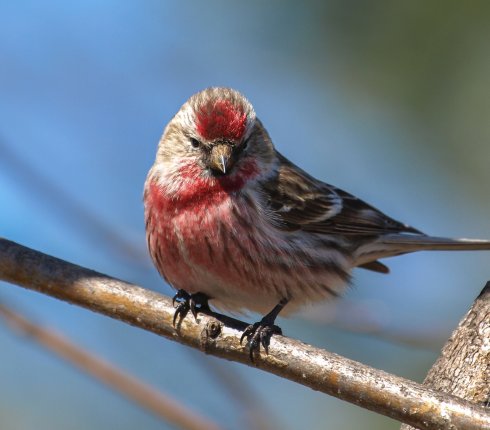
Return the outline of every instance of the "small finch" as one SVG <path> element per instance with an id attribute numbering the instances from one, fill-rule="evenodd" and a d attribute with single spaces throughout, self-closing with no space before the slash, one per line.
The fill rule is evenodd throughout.
<path id="1" fill-rule="evenodd" d="M 283 309 L 290 313 L 305 304 L 339 296 L 349 282 L 352 269 L 358 267 L 382 273 L 390 271 L 379 259 L 421 250 L 490 250 L 490 241 L 433 237 L 387 216 L 377 209 L 344 191 L 314 178 L 291 162 L 277 151 L 249 101 L 236 90 L 225 88 L 209 88 L 192 96 L 181 108 L 167 126 L 159 143 L 155 162 L 150 170 L 145 184 L 144 195 L 147 240 L 151 257 L 158 270 L 167 282 L 178 291 L 174 299 L 179 302 L 174 318 L 206 309 L 210 299 L 218 308 L 236 312 L 250 310 L 265 315 L 260 321 L 248 327 L 241 338 L 249 340 L 250 356 L 262 345 L 266 351 L 272 334 L 281 330 L 273 324 L 277 316 Z"/>

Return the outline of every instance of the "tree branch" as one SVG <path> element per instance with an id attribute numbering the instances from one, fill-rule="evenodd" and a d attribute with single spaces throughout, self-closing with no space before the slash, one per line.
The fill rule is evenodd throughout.
<path id="1" fill-rule="evenodd" d="M 429 371 L 424 381 L 424 385 L 437 390 L 455 395 L 477 404 L 490 406 L 490 282 L 488 282 L 474 303 L 472 307 L 464 317 L 443 348 L 440 356 Z M 401 430 L 415 430 L 412 426 L 402 425 Z"/>
<path id="2" fill-rule="evenodd" d="M 109 316 L 216 356 L 251 366 L 247 349 L 240 345 L 241 331 L 247 326 L 243 322 L 214 313 L 210 316 L 200 314 L 197 322 L 190 315 L 179 323 L 176 330 L 172 325 L 174 309 L 169 298 L 153 292 L 38 252 L 4 239 L 0 239 L 0 279 L 49 295 Z M 454 396 L 434 391 L 421 385 L 289 338 L 275 335 L 271 341 L 269 356 L 262 353 L 255 361 L 261 369 L 390 417 L 422 429 L 462 429 L 473 430 L 490 429 L 490 411 Z"/>

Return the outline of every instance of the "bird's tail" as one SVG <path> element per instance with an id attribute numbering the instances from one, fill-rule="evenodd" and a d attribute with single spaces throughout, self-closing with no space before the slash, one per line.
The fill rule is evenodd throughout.
<path id="1" fill-rule="evenodd" d="M 418 251 L 430 251 L 434 250 L 449 251 L 478 250 L 490 250 L 490 240 L 468 239 L 456 239 L 423 235 L 399 234 L 390 234 L 381 236 L 375 241 L 365 245 L 359 248 L 356 260 L 356 266 L 363 264 L 382 258 Z"/>

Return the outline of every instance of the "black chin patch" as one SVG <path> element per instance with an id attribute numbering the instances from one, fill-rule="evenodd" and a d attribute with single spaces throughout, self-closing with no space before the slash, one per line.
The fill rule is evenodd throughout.
<path id="1" fill-rule="evenodd" d="M 229 171 L 228 171 L 225 173 L 218 169 L 216 169 L 209 167 L 208 169 L 211 174 L 211 176 L 216 177 L 223 177 L 228 175 Z"/>

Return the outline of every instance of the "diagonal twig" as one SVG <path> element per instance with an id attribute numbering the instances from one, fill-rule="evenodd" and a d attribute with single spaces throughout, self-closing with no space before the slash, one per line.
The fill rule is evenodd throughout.
<path id="1" fill-rule="evenodd" d="M 25 188 L 29 190 L 29 196 L 35 196 L 44 203 L 48 201 L 54 203 L 48 206 L 62 211 L 64 220 L 68 220 L 94 237 L 101 243 L 109 244 L 113 252 L 122 257 L 127 262 L 146 268 L 151 266 L 144 247 L 139 247 L 132 241 L 124 236 L 108 222 L 106 222 L 67 192 L 64 188 L 33 167 L 30 163 L 23 158 L 0 136 L 0 161 L 3 168 L 8 170 L 21 184 L 25 184 Z"/>
<path id="2" fill-rule="evenodd" d="M 44 347 L 94 377 L 153 413 L 163 420 L 185 430 L 219 430 L 220 427 L 189 409 L 167 395 L 153 388 L 136 378 L 117 368 L 113 365 L 76 345 L 61 335 L 30 321 L 18 313 L 13 311 L 4 305 L 0 303 L 0 316 L 13 329 L 29 336 Z"/>

